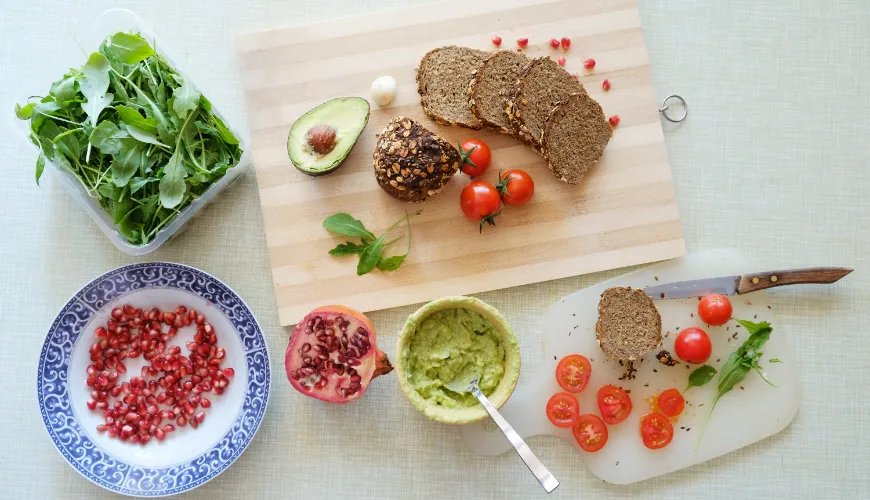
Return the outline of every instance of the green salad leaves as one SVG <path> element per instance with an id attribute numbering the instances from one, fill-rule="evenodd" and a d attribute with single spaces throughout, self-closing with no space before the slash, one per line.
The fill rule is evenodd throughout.
<path id="1" fill-rule="evenodd" d="M 238 140 L 214 112 L 210 102 L 182 77 L 139 34 L 117 33 L 107 38 L 80 69 L 72 69 L 52 85 L 48 96 L 31 98 L 23 105 L 16 105 L 15 112 L 19 119 L 30 121 L 30 139 L 41 150 L 36 165 L 37 184 L 47 161 L 74 175 L 88 194 L 96 198 L 118 226 L 122 236 L 132 245 L 145 245 L 180 211 L 201 195 L 241 159 L 242 152 Z"/>
<path id="2" fill-rule="evenodd" d="M 326 218 L 323 222 L 323 227 L 329 231 L 341 235 L 360 238 L 360 245 L 349 240 L 328 251 L 331 256 L 358 255 L 357 274 L 361 276 L 370 272 L 376 268 L 383 271 L 396 271 L 410 254 L 411 244 L 410 217 L 419 213 L 407 214 L 387 229 L 381 236 L 377 237 L 364 226 L 362 222 L 345 213 L 336 213 Z M 388 257 L 384 256 L 383 252 L 388 246 L 402 238 L 401 236 L 386 242 L 387 236 L 402 222 L 406 222 L 407 236 L 407 247 L 405 253 Z"/>

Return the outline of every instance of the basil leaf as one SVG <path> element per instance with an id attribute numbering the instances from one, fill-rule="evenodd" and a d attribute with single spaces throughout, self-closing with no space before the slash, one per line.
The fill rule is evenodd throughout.
<path id="1" fill-rule="evenodd" d="M 181 152 L 180 148 L 177 148 L 164 167 L 164 175 L 161 179 L 159 185 L 160 201 L 162 206 L 168 209 L 171 209 L 179 205 L 183 199 L 186 189 L 186 185 L 184 181 L 187 174 L 183 164 Z"/>
<path id="2" fill-rule="evenodd" d="M 39 181 L 44 171 L 45 163 L 45 159 L 44 154 L 40 153 L 37 160 L 36 165 L 35 177 L 37 185 L 39 185 Z M 773 362 L 773 360 L 770 361 Z"/>
<path id="3" fill-rule="evenodd" d="M 30 119 L 33 114 L 35 103 L 27 103 L 23 107 L 17 104 L 15 106 L 15 113 L 17 118 L 23 120 Z"/>
<path id="4" fill-rule="evenodd" d="M 173 92 L 173 109 L 180 119 L 185 119 L 188 113 L 197 109 L 200 99 L 200 93 L 192 86 L 185 81 L 182 85 Z"/>
<path id="5" fill-rule="evenodd" d="M 109 58 L 116 62 L 127 64 L 134 64 L 142 61 L 155 54 L 152 48 L 145 39 L 138 35 L 118 32 L 108 38 L 103 45 L 105 53 Z"/>
<path id="6" fill-rule="evenodd" d="M 735 322 L 736 321 L 747 330 L 750 335 L 768 330 L 772 331 L 772 329 L 769 322 L 762 322 L 756 323 L 746 320 L 739 319 L 735 318 Z"/>
<path id="7" fill-rule="evenodd" d="M 335 256 L 339 256 L 357 254 L 361 254 L 368 244 L 358 245 L 352 242 L 348 241 L 346 243 L 337 245 L 337 246 L 329 251 L 329 254 Z"/>
<path id="8" fill-rule="evenodd" d="M 399 255 L 386 258 L 381 257 L 381 258 L 377 264 L 377 268 L 383 271 L 393 271 L 398 269 L 404 261 L 408 254 L 403 255 Z"/>
<path id="9" fill-rule="evenodd" d="M 122 147 L 121 140 L 129 137 L 127 131 L 120 129 L 112 122 L 108 120 L 104 120 L 97 125 L 93 130 L 89 138 L 90 143 L 104 154 L 114 155 L 120 152 Z"/>
<path id="10" fill-rule="evenodd" d="M 683 391 L 684 393 L 693 387 L 699 387 L 705 385 L 713 379 L 717 372 L 717 371 L 713 366 L 705 365 L 694 370 L 690 375 L 688 380 L 688 384 L 685 390 Z"/>
<path id="11" fill-rule="evenodd" d="M 374 269 L 380 261 L 383 244 L 386 233 L 379 238 L 378 238 L 364 249 L 360 255 L 357 270 L 357 275 L 362 275 L 366 274 Z"/>
<path id="12" fill-rule="evenodd" d="M 339 234 L 347 236 L 364 238 L 373 241 L 378 239 L 375 235 L 365 228 L 362 222 L 345 213 L 336 213 L 326 218 L 323 222 L 323 227 L 327 230 Z M 377 259 L 372 267 L 377 264 Z M 384 243 L 381 237 L 381 245 Z M 370 246 L 375 244 L 373 242 Z"/>
<path id="13" fill-rule="evenodd" d="M 153 134 L 157 134 L 157 120 L 149 117 L 143 117 L 138 110 L 122 105 L 120 106 L 115 106 L 114 108 L 123 123 Z"/>
<path id="14" fill-rule="evenodd" d="M 106 94 L 109 86 L 109 63 L 105 56 L 98 52 L 91 54 L 81 73 L 78 78 L 80 90 L 87 101 L 81 105 L 88 118 L 91 125 L 96 127 L 99 113 L 112 102 L 113 94 Z"/>

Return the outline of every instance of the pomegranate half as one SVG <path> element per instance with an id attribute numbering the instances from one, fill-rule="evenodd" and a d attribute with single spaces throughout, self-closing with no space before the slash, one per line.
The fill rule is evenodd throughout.
<path id="1" fill-rule="evenodd" d="M 347 307 L 334 305 L 316 308 L 297 324 L 291 336 L 285 355 L 285 367 L 288 379 L 293 387 L 303 394 L 321 400 L 336 403 L 346 403 L 357 399 L 364 393 L 373 378 L 391 372 L 393 368 L 386 355 L 377 348 L 375 329 L 368 318 L 356 310 Z"/>

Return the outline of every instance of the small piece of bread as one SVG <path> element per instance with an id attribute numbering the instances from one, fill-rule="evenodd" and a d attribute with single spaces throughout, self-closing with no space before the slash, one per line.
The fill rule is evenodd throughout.
<path id="1" fill-rule="evenodd" d="M 661 344 L 662 339 L 660 315 L 652 299 L 641 290 L 628 287 L 610 287 L 601 296 L 598 308 L 599 317 L 596 326 L 596 337 L 602 350 L 608 357 L 619 360 L 635 360 L 652 351 Z"/>
<path id="2" fill-rule="evenodd" d="M 542 152 L 555 176 L 564 182 L 577 185 L 591 166 L 599 160 L 612 135 L 612 128 L 607 121 L 599 103 L 584 92 L 572 95 L 555 107 L 546 121 L 542 143 Z"/>
<path id="3" fill-rule="evenodd" d="M 585 92 L 584 87 L 550 57 L 541 57 L 533 60 L 521 73 L 507 106 L 506 112 L 513 128 L 520 137 L 540 152 L 543 132 L 547 118 L 559 102 L 566 100 L 572 94 Z"/>
<path id="4" fill-rule="evenodd" d="M 444 46 L 433 50 L 424 55 L 417 70 L 416 77 L 423 110 L 430 118 L 444 125 L 462 126 L 477 129 L 482 127 L 483 123 L 473 115 L 469 107 L 467 93 L 473 72 L 481 65 L 488 55 L 487 52 L 466 47 Z"/>
<path id="5" fill-rule="evenodd" d="M 507 50 L 503 50 L 490 55 L 474 73 L 468 89 L 469 105 L 473 114 L 486 125 L 494 127 L 503 133 L 510 134 L 515 133 L 506 113 L 508 101 L 524 68 L 531 62 L 528 57 L 518 52 Z"/>
<path id="6" fill-rule="evenodd" d="M 401 201 L 409 203 L 421 202 L 438 193 L 458 170 L 461 160 L 461 156 L 456 148 L 410 118 L 398 116 L 391 119 L 387 126 L 377 137 L 373 159 L 374 172 L 378 183 L 387 193 Z"/>

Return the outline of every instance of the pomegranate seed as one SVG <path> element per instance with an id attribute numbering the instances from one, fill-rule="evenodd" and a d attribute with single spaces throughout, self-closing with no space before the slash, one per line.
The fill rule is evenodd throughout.
<path id="1" fill-rule="evenodd" d="M 86 402 L 86 404 L 87 408 L 92 411 L 96 409 L 96 401 L 95 401 L 92 399 L 91 399 Z"/>
<path id="2" fill-rule="evenodd" d="M 196 316 L 195 321 L 197 325 L 201 325 L 205 322 L 205 318 L 203 314 L 199 313 Z"/>
<path id="3" fill-rule="evenodd" d="M 517 39 L 517 44 L 520 48 L 524 48 L 528 45 L 529 41 L 528 38 L 521 38 Z"/>
<path id="4" fill-rule="evenodd" d="M 120 395 L 121 391 L 121 387 L 120 386 L 116 386 L 112 388 L 109 393 L 112 397 L 117 397 Z"/>
<path id="5" fill-rule="evenodd" d="M 576 81 L 579 81 L 579 78 L 577 74 L 576 73 L 572 73 L 574 74 L 571 74 L 572 78 Z"/>
<path id="6" fill-rule="evenodd" d="M 200 406 L 203 408 L 208 408 L 211 406 L 211 402 L 209 399 L 205 398 L 201 398 L 200 402 Z"/>
<path id="7" fill-rule="evenodd" d="M 104 424 L 101 424 L 96 426 L 96 430 L 101 433 L 106 432 L 109 428 L 110 427 Z"/>
<path id="8" fill-rule="evenodd" d="M 593 59 L 586 59 L 583 64 L 585 69 L 590 70 L 594 68 L 597 62 Z"/>
<path id="9" fill-rule="evenodd" d="M 125 438 L 132 434 L 133 430 L 133 427 L 129 425 L 124 425 L 121 429 L 120 434 L 122 438 Z"/>
<path id="10" fill-rule="evenodd" d="M 108 402 L 104 401 L 98 401 L 95 406 L 97 410 L 106 410 L 108 407 Z"/>
<path id="11" fill-rule="evenodd" d="M 154 435 L 156 439 L 160 441 L 164 440 L 166 435 L 164 430 L 159 428 L 154 431 Z"/>
<path id="12" fill-rule="evenodd" d="M 127 368 L 126 367 L 123 363 L 119 362 L 115 365 L 115 369 L 118 373 L 119 374 L 123 374 L 127 372 Z M 123 352 L 120 354 L 124 354 Z"/>
<path id="13" fill-rule="evenodd" d="M 195 429 L 198 428 L 199 424 L 200 423 L 191 418 L 189 421 L 189 425 L 193 428 Z"/>
<path id="14" fill-rule="evenodd" d="M 123 306 L 123 313 L 129 316 L 131 316 L 135 315 L 135 310 L 131 305 L 127 304 L 126 304 L 124 305 Z"/>
<path id="15" fill-rule="evenodd" d="M 496 46 L 496 47 L 500 47 L 500 46 L 502 42 L 502 38 L 499 36 L 492 36 L 491 39 L 492 44 Z"/>
<path id="16" fill-rule="evenodd" d="M 141 434 L 139 438 L 139 442 L 144 445 L 145 444 L 150 440 L 150 436 L 146 434 Z"/>
<path id="17" fill-rule="evenodd" d="M 114 427 L 112 427 L 108 429 L 108 435 L 111 437 L 117 437 L 119 433 L 118 429 Z"/>
<path id="18" fill-rule="evenodd" d="M 194 420 L 198 423 L 202 423 L 204 420 L 206 416 L 205 412 L 200 411 L 194 415 Z"/>
<path id="19" fill-rule="evenodd" d="M 567 37 L 562 37 L 561 40 L 562 49 L 567 50 L 569 49 L 571 44 L 571 40 Z"/>
<path id="20" fill-rule="evenodd" d="M 123 313 L 121 309 L 117 307 L 112 310 L 111 314 L 112 318 L 116 320 L 121 317 Z"/>
<path id="21" fill-rule="evenodd" d="M 167 424 L 162 427 L 163 431 L 167 433 L 175 431 L 175 426 L 174 426 L 170 424 Z"/>
<path id="22" fill-rule="evenodd" d="M 175 313 L 178 315 L 183 315 L 187 313 L 187 308 L 183 305 L 181 305 L 176 308 Z"/>
<path id="23" fill-rule="evenodd" d="M 611 87 L 611 83 L 607 79 L 602 82 L 602 89 L 605 91 L 609 91 Z"/>
<path id="24" fill-rule="evenodd" d="M 616 127 L 620 122 L 620 117 L 617 115 L 612 115 L 608 120 L 610 124 L 612 127 Z"/>
<path id="25" fill-rule="evenodd" d="M 95 336 L 98 338 L 108 337 L 108 332 L 104 327 L 100 326 L 95 331 Z"/>
<path id="26" fill-rule="evenodd" d="M 142 353 L 138 350 L 134 350 L 136 349 L 132 350 L 127 354 L 128 359 L 129 358 L 136 358 L 140 356 L 141 354 Z"/>
<path id="27" fill-rule="evenodd" d="M 558 39 L 554 38 L 552 38 L 549 42 L 550 46 L 555 49 L 559 47 L 560 46 L 560 42 Z"/>
<path id="28" fill-rule="evenodd" d="M 559 65 L 564 67 L 564 66 L 566 62 L 566 58 L 562 57 L 560 57 L 557 62 L 558 62 Z"/>
<path id="29" fill-rule="evenodd" d="M 168 325 L 170 325 L 174 322 L 176 318 L 176 314 L 173 312 L 165 312 L 163 315 L 163 322 Z"/>
<path id="30" fill-rule="evenodd" d="M 187 418 L 184 416 L 179 416 L 176 421 L 176 424 L 180 427 L 182 427 L 186 425 L 187 423 Z"/>
<path id="31" fill-rule="evenodd" d="M 223 371 L 223 375 L 226 377 L 230 377 L 234 376 L 235 373 L 233 368 L 225 368 Z"/>
<path id="32" fill-rule="evenodd" d="M 188 416 L 193 414 L 195 410 L 194 406 L 190 403 L 188 401 L 183 407 L 183 409 L 184 413 L 188 415 Z"/>
<path id="33" fill-rule="evenodd" d="M 105 424 L 110 426 L 115 424 L 115 420 L 113 416 L 109 415 L 108 414 L 109 411 L 113 411 L 111 410 L 107 410 L 107 414 L 105 417 Z"/>
<path id="34" fill-rule="evenodd" d="M 213 389 L 213 393 L 217 395 L 220 395 L 224 393 L 225 389 L 224 387 L 214 387 Z"/>

